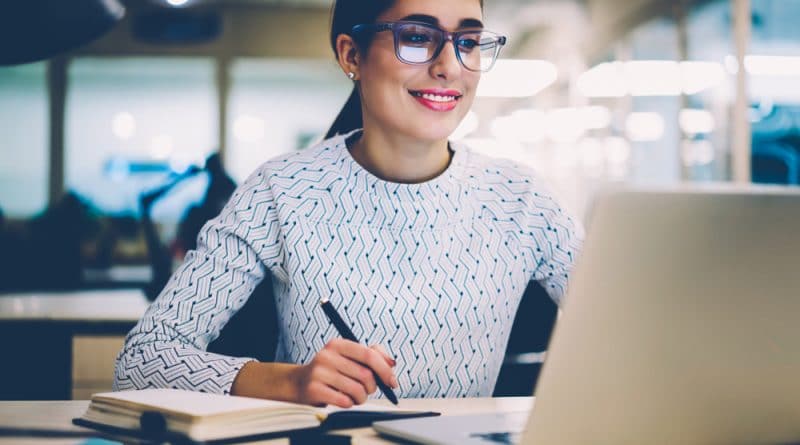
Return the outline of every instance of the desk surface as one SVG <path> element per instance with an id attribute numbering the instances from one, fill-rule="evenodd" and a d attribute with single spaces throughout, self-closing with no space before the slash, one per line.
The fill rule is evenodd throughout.
<path id="1" fill-rule="evenodd" d="M 128 322 L 135 323 L 142 317 L 149 304 L 142 290 L 138 289 L 118 289 L 114 290 L 99 290 L 68 292 L 47 292 L 0 294 L 0 321 L 69 321 L 92 322 Z"/>
<path id="2" fill-rule="evenodd" d="M 71 419 L 82 415 L 88 405 L 88 401 L 47 401 L 37 402 L 25 401 L 0 402 L 0 428 L 29 428 L 59 430 L 74 432 L 87 431 L 71 424 Z M 438 411 L 445 415 L 460 415 L 486 413 L 523 411 L 531 408 L 533 399 L 529 397 L 511 397 L 507 398 L 430 399 L 402 399 L 399 405 L 401 409 Z M 18 437 L 0 436 L 0 445 L 20 444 L 25 445 L 35 444 L 56 445 L 75 445 L 83 443 L 87 439 L 75 438 L 62 439 L 36 438 L 25 439 Z M 350 434 L 353 438 L 353 444 L 389 444 L 393 442 L 382 439 L 370 428 L 340 431 L 339 434 Z M 288 440 L 269 441 L 270 444 L 288 443 Z M 378 400 L 370 403 L 389 403 L 384 400 Z"/>

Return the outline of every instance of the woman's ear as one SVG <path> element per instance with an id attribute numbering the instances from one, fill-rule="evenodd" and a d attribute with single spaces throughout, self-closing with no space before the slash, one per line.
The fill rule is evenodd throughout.
<path id="1" fill-rule="evenodd" d="M 360 54 L 357 45 L 351 36 L 344 34 L 340 34 L 336 40 L 336 46 L 338 59 L 338 63 L 345 73 L 349 77 L 353 80 L 357 80 L 359 76 Z"/>

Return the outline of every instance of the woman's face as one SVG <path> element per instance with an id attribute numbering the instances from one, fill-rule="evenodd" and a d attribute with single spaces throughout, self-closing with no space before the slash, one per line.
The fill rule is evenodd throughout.
<path id="1" fill-rule="evenodd" d="M 378 127 L 384 134 L 391 135 L 395 134 L 422 141 L 431 142 L 444 140 L 454 131 L 471 107 L 481 73 L 467 70 L 458 61 L 452 42 L 447 42 L 437 58 L 427 65 L 413 65 L 402 62 L 395 56 L 393 35 L 391 31 L 376 33 L 365 57 L 361 57 L 359 76 L 365 127 L 370 126 Z M 397 0 L 393 6 L 378 17 L 377 22 L 390 22 L 406 20 L 426 22 L 448 31 L 481 28 L 482 12 L 479 0 Z"/>

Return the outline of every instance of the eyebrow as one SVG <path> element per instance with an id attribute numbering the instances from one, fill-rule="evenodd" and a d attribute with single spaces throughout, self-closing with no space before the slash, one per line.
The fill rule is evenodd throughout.
<path id="1" fill-rule="evenodd" d="M 419 14 L 413 14 L 400 19 L 403 21 L 413 21 L 425 23 L 430 24 L 435 26 L 439 26 L 439 22 L 437 18 L 429 15 Z M 459 24 L 459 29 L 466 28 L 482 28 L 484 27 L 483 23 L 479 20 L 472 18 L 468 18 L 466 19 L 462 19 Z"/>

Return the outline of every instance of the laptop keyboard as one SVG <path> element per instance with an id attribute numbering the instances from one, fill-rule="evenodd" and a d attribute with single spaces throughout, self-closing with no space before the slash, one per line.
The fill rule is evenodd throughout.
<path id="1" fill-rule="evenodd" d="M 521 439 L 521 434 L 518 432 L 496 432 L 492 433 L 474 433 L 469 436 L 481 439 L 487 442 L 512 445 L 518 443 Z"/>

